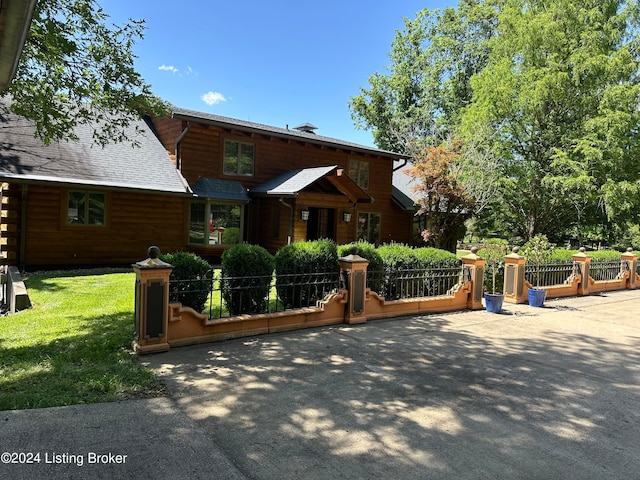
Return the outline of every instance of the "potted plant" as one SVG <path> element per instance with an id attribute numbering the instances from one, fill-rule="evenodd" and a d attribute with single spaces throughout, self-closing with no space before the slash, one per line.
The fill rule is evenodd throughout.
<path id="1" fill-rule="evenodd" d="M 485 291 L 484 295 L 486 311 L 493 313 L 498 313 L 502 310 L 502 306 L 504 298 L 504 293 L 496 291 L 496 278 L 502 262 L 504 261 L 504 257 L 508 252 L 508 245 L 506 240 L 499 239 L 497 240 L 492 240 L 490 244 L 486 245 L 483 250 L 482 255 L 487 260 L 487 272 L 490 266 L 491 272 L 491 293 Z"/>
<path id="2" fill-rule="evenodd" d="M 540 288 L 540 268 L 550 257 L 553 251 L 554 247 L 548 240 L 545 234 L 537 234 L 528 241 L 524 248 L 524 255 L 529 263 L 533 264 L 535 268 L 536 285 L 535 288 L 529 288 L 528 293 L 529 305 L 536 307 L 542 307 L 546 298 L 546 290 Z"/>

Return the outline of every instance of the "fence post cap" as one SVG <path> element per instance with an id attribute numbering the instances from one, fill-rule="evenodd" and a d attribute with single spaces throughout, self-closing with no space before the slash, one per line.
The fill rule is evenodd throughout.
<path id="1" fill-rule="evenodd" d="M 137 262 L 132 266 L 140 268 L 174 268 L 170 264 L 163 261 L 159 259 L 161 252 L 160 248 L 154 245 L 149 247 L 147 251 L 148 257 L 147 259 Z"/>
<path id="2" fill-rule="evenodd" d="M 512 253 L 509 254 L 504 257 L 512 259 L 517 259 L 524 258 L 519 254 L 520 248 L 519 246 L 516 246 L 512 248 Z"/>
<path id="3" fill-rule="evenodd" d="M 580 253 L 574 254 L 572 255 L 572 259 L 575 260 L 582 260 L 587 261 L 587 259 L 591 259 L 592 257 L 591 256 L 586 254 L 586 248 L 584 247 L 580 247 L 579 252 Z"/>

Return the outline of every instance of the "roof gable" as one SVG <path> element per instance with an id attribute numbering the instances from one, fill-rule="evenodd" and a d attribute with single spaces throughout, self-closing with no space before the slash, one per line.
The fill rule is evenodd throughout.
<path id="1" fill-rule="evenodd" d="M 349 197 L 350 201 L 357 202 L 368 203 L 372 201 L 371 197 L 351 180 L 348 176 L 344 175 L 341 169 L 337 165 L 330 166 L 318 167 L 294 170 L 284 173 L 252 189 L 250 193 L 255 195 L 264 196 L 289 197 L 295 196 L 303 190 L 320 181 L 326 179 L 336 193 L 339 193 Z"/>
<path id="2" fill-rule="evenodd" d="M 218 126 L 222 128 L 230 128 L 246 132 L 251 132 L 258 133 L 297 140 L 303 140 L 312 144 L 323 145 L 335 148 L 343 148 L 374 155 L 396 159 L 403 159 L 408 157 L 398 153 L 379 149 L 329 137 L 322 136 L 309 131 L 277 127 L 206 113 L 186 109 L 174 108 L 172 115 L 173 118 L 189 121 L 194 121 Z M 302 125 L 303 128 L 306 125 L 317 128 L 309 124 Z"/>

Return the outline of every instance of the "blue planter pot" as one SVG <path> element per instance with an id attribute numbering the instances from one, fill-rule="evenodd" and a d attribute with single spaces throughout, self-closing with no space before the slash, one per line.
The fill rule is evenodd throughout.
<path id="1" fill-rule="evenodd" d="M 528 289 L 528 300 L 530 305 L 534 307 L 542 307 L 546 298 L 547 291 L 543 289 Z"/>
<path id="2" fill-rule="evenodd" d="M 499 313 L 502 309 L 502 307 L 504 296 L 503 294 L 498 294 L 484 293 L 486 311 L 492 313 Z"/>

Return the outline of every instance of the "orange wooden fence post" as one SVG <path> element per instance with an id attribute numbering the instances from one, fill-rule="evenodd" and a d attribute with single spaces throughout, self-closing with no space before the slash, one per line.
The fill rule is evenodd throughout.
<path id="1" fill-rule="evenodd" d="M 638 259 L 637 255 L 633 254 L 633 249 L 628 247 L 627 252 L 623 253 L 621 257 L 622 261 L 626 261 L 629 269 L 629 276 L 626 284 L 626 288 L 630 289 L 634 289 L 638 287 L 637 268 L 638 263 Z"/>
<path id="2" fill-rule="evenodd" d="M 585 253 L 586 249 L 583 247 L 581 247 L 578 254 L 572 255 L 572 260 L 578 264 L 580 268 L 581 278 L 580 284 L 578 286 L 578 295 L 589 295 L 590 266 L 591 260 L 593 258 Z"/>
<path id="3" fill-rule="evenodd" d="M 345 323 L 350 324 L 365 323 L 367 319 L 365 312 L 366 278 L 367 274 L 368 260 L 357 255 L 358 249 L 354 246 L 350 251 L 351 253 L 347 256 L 339 259 L 341 274 L 344 274 L 346 278 L 346 287 L 348 291 L 348 299 L 347 310 L 345 316 Z"/>
<path id="4" fill-rule="evenodd" d="M 525 288 L 525 276 L 526 258 L 518 254 L 520 247 L 514 247 L 511 254 L 505 256 L 504 287 L 504 302 L 519 304 L 527 302 L 527 292 Z"/>
<path id="5" fill-rule="evenodd" d="M 153 246 L 148 249 L 149 258 L 132 265 L 136 274 L 135 295 L 135 336 L 133 344 L 134 351 L 141 354 L 148 353 L 166 351 L 170 348 L 167 338 L 167 334 L 169 311 L 168 307 L 169 297 L 169 277 L 173 267 L 159 259 L 160 248 Z"/>
<path id="6" fill-rule="evenodd" d="M 473 247 L 470 254 L 461 258 L 462 261 L 464 274 L 472 284 L 471 292 L 467 304 L 468 308 L 473 310 L 482 309 L 484 308 L 482 302 L 484 282 L 484 271 L 486 263 L 486 260 L 478 256 L 479 247 Z"/>

